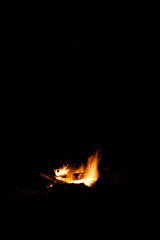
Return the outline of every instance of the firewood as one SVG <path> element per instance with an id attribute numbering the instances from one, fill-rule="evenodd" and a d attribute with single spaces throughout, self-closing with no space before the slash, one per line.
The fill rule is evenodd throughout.
<path id="1" fill-rule="evenodd" d="M 53 178 L 47 175 L 42 173 L 43 172 L 40 172 L 40 176 L 41 176 L 53 182 L 54 183 L 61 183 L 61 184 L 65 182 L 61 181 L 60 181 L 53 177 Z"/>

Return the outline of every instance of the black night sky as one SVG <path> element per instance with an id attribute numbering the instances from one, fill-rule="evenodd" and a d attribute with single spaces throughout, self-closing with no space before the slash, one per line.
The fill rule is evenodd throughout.
<path id="1" fill-rule="evenodd" d="M 125 14 L 114 12 L 95 12 L 82 14 L 75 11 L 72 15 L 56 13 L 56 9 L 45 11 L 39 11 L 28 14 L 21 13 L 8 19 L 7 38 L 5 45 L 6 58 L 5 63 L 5 70 L 4 89 L 2 90 L 5 122 L 4 127 L 5 131 L 4 142 L 6 143 L 4 164 L 6 171 L 9 176 L 14 172 L 23 170 L 33 172 L 43 171 L 51 167 L 58 166 L 64 162 L 77 163 L 90 156 L 97 147 L 101 145 L 102 155 L 101 167 L 108 167 L 125 173 L 131 177 L 140 172 L 149 178 L 157 190 L 160 182 L 158 164 L 159 158 L 158 149 L 158 98 L 157 75 L 158 63 L 156 59 L 156 38 L 154 38 L 154 29 L 149 17 L 142 16 L 141 13 L 134 14 L 129 11 Z"/>
<path id="2" fill-rule="evenodd" d="M 9 36 L 7 53 L 8 57 L 6 75 L 6 83 L 4 104 L 6 104 L 7 139 L 10 148 L 9 153 L 15 159 L 11 165 L 36 165 L 44 161 L 51 160 L 54 154 L 75 155 L 79 152 L 92 152 L 95 147 L 100 144 L 107 157 L 113 155 L 116 162 L 120 164 L 128 164 L 131 168 L 141 164 L 145 168 L 151 162 L 152 154 L 154 154 L 153 143 L 156 144 L 154 135 L 156 122 L 157 108 L 157 89 L 153 82 L 156 67 L 153 62 L 154 46 L 149 36 L 151 25 L 148 19 L 140 19 L 136 22 L 134 18 L 124 17 L 108 15 L 98 15 L 89 19 L 80 19 L 79 16 L 58 18 L 53 14 L 38 13 L 35 18 L 34 14 L 29 17 L 23 16 L 14 17 L 9 23 Z"/>

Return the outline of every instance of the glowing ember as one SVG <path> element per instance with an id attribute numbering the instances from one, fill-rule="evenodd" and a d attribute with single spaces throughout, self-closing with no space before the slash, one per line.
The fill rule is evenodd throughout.
<path id="1" fill-rule="evenodd" d="M 83 183 L 88 186 L 92 186 L 97 180 L 99 177 L 98 165 L 100 160 L 100 158 L 98 155 L 99 151 L 97 151 L 97 152 L 90 157 L 89 157 L 86 165 L 82 164 L 79 168 L 71 168 L 67 165 L 62 167 L 62 168 L 54 170 L 56 179 L 67 183 Z"/>

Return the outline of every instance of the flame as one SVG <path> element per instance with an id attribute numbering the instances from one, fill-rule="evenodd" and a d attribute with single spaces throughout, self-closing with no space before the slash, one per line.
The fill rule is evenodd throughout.
<path id="1" fill-rule="evenodd" d="M 70 165 L 63 165 L 63 167 L 59 169 L 54 170 L 55 176 L 56 179 L 67 183 L 74 183 L 78 184 L 79 183 L 83 183 L 88 186 L 92 186 L 97 180 L 98 179 L 100 174 L 99 175 L 98 165 L 100 160 L 100 156 L 98 155 L 99 151 L 98 149 L 98 151 L 88 158 L 87 165 L 83 164 L 78 168 L 73 168 L 68 166 Z"/>

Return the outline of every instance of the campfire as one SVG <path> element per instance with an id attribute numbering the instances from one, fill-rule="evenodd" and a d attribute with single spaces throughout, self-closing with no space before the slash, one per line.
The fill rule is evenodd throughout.
<path id="1" fill-rule="evenodd" d="M 96 151 L 93 155 L 89 157 L 86 165 L 84 164 L 83 163 L 80 167 L 76 168 L 69 167 L 69 165 L 63 165 L 63 167 L 58 169 L 54 170 L 55 176 L 56 179 L 67 183 L 74 183 L 76 184 L 83 183 L 88 186 L 92 186 L 97 180 L 99 178 L 99 174 L 98 165 L 100 160 L 99 151 Z"/>
<path id="2" fill-rule="evenodd" d="M 64 165 L 58 169 L 54 169 L 54 177 L 52 178 L 42 173 L 40 175 L 51 180 L 55 183 L 57 182 L 64 183 L 71 183 L 78 184 L 82 183 L 90 187 L 96 182 L 100 175 L 98 167 L 100 161 L 99 148 L 94 154 L 89 157 L 86 164 L 82 164 L 77 168 L 70 166 L 68 165 L 70 164 Z M 51 184 L 51 188 L 53 185 L 54 184 Z"/>

